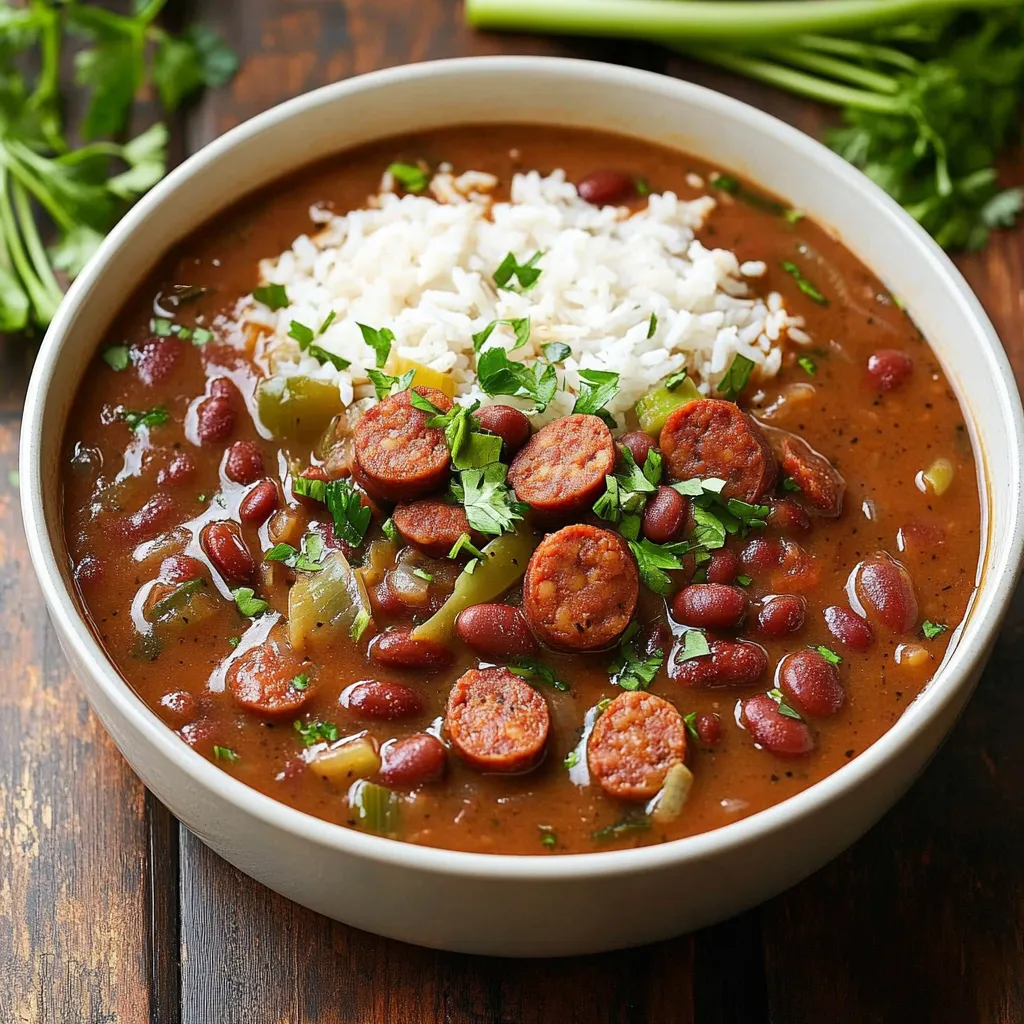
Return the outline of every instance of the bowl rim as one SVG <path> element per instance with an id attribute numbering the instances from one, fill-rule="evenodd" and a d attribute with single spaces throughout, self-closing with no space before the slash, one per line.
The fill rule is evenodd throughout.
<path id="1" fill-rule="evenodd" d="M 410 870 L 475 879 L 557 882 L 659 870 L 701 860 L 791 826 L 849 794 L 896 759 L 972 686 L 972 672 L 991 646 L 1014 589 L 1024 547 L 1023 496 L 1019 464 L 1012 482 L 1012 501 L 1018 513 L 1005 560 L 997 567 L 984 560 L 981 580 L 962 637 L 924 692 L 874 744 L 830 775 L 801 792 L 750 816 L 704 833 L 645 847 L 592 853 L 520 855 L 463 852 L 386 839 L 319 819 L 255 790 L 205 759 L 182 740 L 146 705 L 113 666 L 78 609 L 60 572 L 61 554 L 50 544 L 44 511 L 41 452 L 46 393 L 65 339 L 93 283 L 124 239 L 143 225 L 153 210 L 171 200 L 178 188 L 213 163 L 229 157 L 235 147 L 297 115 L 397 83 L 451 76 L 467 78 L 513 71 L 660 93 L 681 105 L 695 104 L 712 113 L 777 136 L 797 160 L 807 161 L 857 191 L 869 212 L 910 237 L 929 276 L 949 290 L 974 328 L 973 339 L 993 369 L 993 385 L 1006 416 L 1008 441 L 1024 451 L 1024 417 L 1009 361 L 982 306 L 950 259 L 905 211 L 855 168 L 803 132 L 743 102 L 698 85 L 651 72 L 563 57 L 483 56 L 418 63 L 373 72 L 325 86 L 272 107 L 228 131 L 185 160 L 125 215 L 69 290 L 44 338 L 33 370 L 24 410 L 20 455 L 22 511 L 30 556 L 51 614 L 61 623 L 57 632 L 130 726 L 195 785 L 267 825 L 342 854 Z"/>

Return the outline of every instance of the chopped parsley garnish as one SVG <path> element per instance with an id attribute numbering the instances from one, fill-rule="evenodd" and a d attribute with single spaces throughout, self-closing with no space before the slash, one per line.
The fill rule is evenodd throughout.
<path id="1" fill-rule="evenodd" d="M 501 319 L 492 320 L 479 332 L 472 335 L 474 353 L 479 353 L 498 325 L 506 325 L 512 328 L 515 338 L 515 342 L 510 351 L 514 351 L 526 345 L 529 340 L 531 331 L 531 324 L 529 316 L 523 318 Z"/>
<path id="2" fill-rule="evenodd" d="M 312 532 L 305 535 L 302 541 L 302 547 L 299 551 L 291 545 L 283 542 L 274 545 L 264 556 L 264 561 L 279 562 L 291 568 L 309 572 L 318 572 L 322 570 L 322 562 L 326 551 L 323 539 L 320 535 Z"/>
<path id="3" fill-rule="evenodd" d="M 649 830 L 651 826 L 651 820 L 646 816 L 640 817 L 627 817 L 613 824 L 600 829 L 592 833 L 592 840 L 600 843 L 620 839 L 634 833 Z"/>
<path id="4" fill-rule="evenodd" d="M 232 592 L 238 610 L 247 617 L 257 617 L 267 610 L 269 606 L 267 601 L 255 597 L 255 591 L 249 587 L 241 587 Z"/>
<path id="5" fill-rule="evenodd" d="M 644 177 L 637 177 L 634 183 L 635 189 L 638 196 L 644 197 L 650 194 L 651 190 L 649 182 Z"/>
<path id="6" fill-rule="evenodd" d="M 162 406 L 158 406 L 149 410 L 139 411 L 125 409 L 121 411 L 121 418 L 131 430 L 136 432 L 143 428 L 148 428 L 165 423 L 170 418 L 167 410 Z"/>
<path id="7" fill-rule="evenodd" d="M 767 691 L 767 696 L 777 703 L 780 714 L 799 721 L 803 720 L 799 712 L 787 704 L 781 691 L 777 687 Z"/>
<path id="8" fill-rule="evenodd" d="M 753 361 L 744 355 L 736 354 L 725 374 L 715 389 L 728 401 L 734 401 L 743 391 L 747 385 L 755 365 Z"/>
<path id="9" fill-rule="evenodd" d="M 392 542 L 396 542 L 399 536 L 399 532 L 393 519 L 389 517 L 388 519 L 384 521 L 381 527 L 382 532 L 386 538 Z"/>
<path id="10" fill-rule="evenodd" d="M 788 491 L 798 493 L 802 491 L 801 487 L 793 477 L 787 476 L 782 479 L 782 489 Z"/>
<path id="11" fill-rule="evenodd" d="M 589 369 L 582 369 L 577 372 L 581 382 L 581 389 L 576 398 L 572 413 L 598 415 L 613 429 L 617 425 L 614 419 L 604 407 L 618 392 L 619 373 L 612 371 L 604 371 Z"/>
<path id="12" fill-rule="evenodd" d="M 172 321 L 166 318 L 158 317 L 150 320 L 149 326 L 150 332 L 159 337 L 169 337 L 174 331 L 174 325 Z"/>
<path id="13" fill-rule="evenodd" d="M 290 303 L 284 286 L 280 284 L 268 284 L 255 288 L 252 294 L 255 300 L 265 305 L 272 311 L 287 307 Z"/>
<path id="14" fill-rule="evenodd" d="M 382 400 L 390 395 L 399 393 L 409 389 L 415 375 L 415 369 L 411 369 L 399 377 L 392 376 L 376 369 L 366 369 L 367 376 L 374 387 L 378 400 Z"/>
<path id="15" fill-rule="evenodd" d="M 336 318 L 336 314 L 334 310 L 331 310 L 321 324 L 317 331 L 317 336 L 322 336 Z"/>
<path id="16" fill-rule="evenodd" d="M 434 575 L 419 567 L 417 567 L 412 570 L 412 574 L 428 583 L 434 582 Z"/>
<path id="17" fill-rule="evenodd" d="M 598 702 L 595 706 L 598 715 L 603 714 L 605 710 L 609 707 L 612 702 L 612 698 L 604 698 Z"/>
<path id="18" fill-rule="evenodd" d="M 829 664 L 838 665 L 842 663 L 842 658 L 835 652 L 826 646 L 820 645 L 814 648 Z"/>
<path id="19" fill-rule="evenodd" d="M 541 833 L 541 842 L 543 846 L 554 848 L 557 844 L 557 836 L 552 826 L 548 825 L 540 825 L 538 827 Z"/>
<path id="20" fill-rule="evenodd" d="M 307 747 L 323 742 L 335 742 L 339 737 L 339 732 L 337 726 L 330 722 L 317 721 L 310 723 L 304 723 L 300 720 L 295 720 L 294 727 L 299 734 Z"/>
<path id="21" fill-rule="evenodd" d="M 665 570 L 678 570 L 684 568 L 678 550 L 685 554 L 691 546 L 686 543 L 667 545 L 657 545 L 645 538 L 641 540 L 628 539 L 627 543 L 637 562 L 641 581 L 646 586 L 657 593 L 666 594 L 671 590 L 672 582 Z"/>
<path id="22" fill-rule="evenodd" d="M 388 359 L 395 336 L 391 330 L 385 327 L 377 329 L 357 322 L 364 341 L 375 352 L 375 360 L 377 369 L 383 367 Z"/>
<path id="23" fill-rule="evenodd" d="M 682 646 L 677 650 L 674 661 L 677 665 L 710 654 L 710 647 L 705 633 L 698 629 L 691 628 L 684 633 L 682 639 Z"/>
<path id="24" fill-rule="evenodd" d="M 506 482 L 507 467 L 501 463 L 495 462 L 482 468 L 461 471 L 458 475 L 458 481 L 453 483 L 451 489 L 456 498 L 464 507 L 470 526 L 481 533 L 495 535 L 512 530 L 516 521 L 522 519 L 525 507 L 516 501 L 514 493 Z"/>
<path id="25" fill-rule="evenodd" d="M 644 659 L 636 649 L 635 640 L 640 627 L 635 621 L 625 631 L 617 652 L 608 669 L 611 684 L 628 691 L 647 690 L 655 679 L 665 660 L 665 652 L 660 648 Z"/>
<path id="26" fill-rule="evenodd" d="M 736 575 L 735 582 L 742 587 L 749 587 L 752 583 L 752 578 L 749 576 L 744 574 Z"/>
<path id="27" fill-rule="evenodd" d="M 580 757 L 578 748 L 575 748 L 564 758 L 563 763 L 566 769 L 571 769 L 579 763 Z"/>
<path id="28" fill-rule="evenodd" d="M 362 495 L 346 478 L 327 482 L 325 489 L 325 502 L 332 517 L 335 536 L 353 547 L 357 547 L 363 542 L 372 517 L 372 510 L 362 502 Z"/>
<path id="29" fill-rule="evenodd" d="M 314 331 L 306 325 L 291 319 L 287 336 L 298 342 L 301 349 L 305 349 L 314 341 Z"/>
<path id="30" fill-rule="evenodd" d="M 130 365 L 129 348 L 125 345 L 109 346 L 103 350 L 102 357 L 105 363 L 112 369 L 116 371 L 122 371 Z"/>
<path id="31" fill-rule="evenodd" d="M 935 639 L 948 629 L 948 626 L 944 624 L 931 622 L 930 620 L 925 620 L 922 625 L 922 633 L 928 639 Z"/>
<path id="32" fill-rule="evenodd" d="M 241 637 L 236 636 L 228 637 L 228 642 L 229 646 L 233 649 L 237 648 L 241 642 Z"/>
<path id="33" fill-rule="evenodd" d="M 493 274 L 493 280 L 498 287 L 505 290 L 525 292 L 534 287 L 542 271 L 536 264 L 543 255 L 542 251 L 538 250 L 523 264 L 519 264 L 514 254 L 510 252 L 506 255 Z M 518 282 L 518 287 L 510 283 L 514 277 Z"/>
<path id="34" fill-rule="evenodd" d="M 353 642 L 359 641 L 371 622 L 371 615 L 364 607 L 358 611 L 350 627 L 349 634 Z"/>
<path id="35" fill-rule="evenodd" d="M 551 363 L 556 364 L 562 362 L 571 355 L 571 349 L 568 344 L 561 342 L 553 342 L 543 345 L 542 352 L 545 360 Z"/>
<path id="36" fill-rule="evenodd" d="M 213 752 L 215 759 L 230 762 L 235 762 L 241 759 L 239 754 L 227 747 L 213 745 Z"/>
<path id="37" fill-rule="evenodd" d="M 294 476 L 292 482 L 292 489 L 296 496 L 307 497 L 315 501 L 324 502 L 325 498 L 327 481 L 321 479 L 302 476 Z"/>
<path id="38" fill-rule="evenodd" d="M 657 331 L 658 323 L 658 319 L 655 313 L 653 311 L 650 316 L 647 334 L 647 339 L 651 339 Z"/>
<path id="39" fill-rule="evenodd" d="M 422 169 L 419 165 L 401 162 L 394 162 L 388 166 L 387 171 L 401 186 L 406 192 L 419 193 L 425 190 L 430 181 L 430 174 Z"/>
<path id="40" fill-rule="evenodd" d="M 792 261 L 782 261 L 781 267 L 785 272 L 794 278 L 800 291 L 821 306 L 829 306 L 829 301 L 803 274 L 799 268 Z"/>
<path id="41" fill-rule="evenodd" d="M 726 503 L 727 510 L 738 519 L 742 526 L 747 527 L 762 528 L 766 526 L 766 521 L 770 511 L 768 506 L 751 504 L 735 498 L 729 498 Z"/>
<path id="42" fill-rule="evenodd" d="M 810 376 L 816 375 L 817 371 L 817 366 L 813 359 L 807 355 L 800 355 L 797 360 L 798 365 Z"/>
<path id="43" fill-rule="evenodd" d="M 732 175 L 726 174 L 717 174 L 711 181 L 712 187 L 731 195 L 752 207 L 777 216 L 785 216 L 790 209 L 780 202 L 748 188 Z"/>
<path id="44" fill-rule="evenodd" d="M 639 516 L 643 510 L 649 495 L 656 491 L 656 485 L 661 475 L 661 455 L 653 450 L 649 453 L 642 471 L 637 465 L 629 449 L 623 445 L 618 447 L 626 467 L 624 472 L 606 476 L 606 492 L 594 503 L 593 510 L 598 517 L 613 523 L 620 523 L 628 516 Z M 631 531 L 627 529 L 623 534 L 631 536 Z"/>
<path id="45" fill-rule="evenodd" d="M 450 451 L 453 465 L 457 470 L 480 469 L 499 460 L 502 442 L 499 436 L 482 431 L 478 421 L 472 415 L 479 406 L 478 401 L 469 406 L 455 405 L 447 414 L 435 409 L 436 415 L 427 421 L 427 426 L 444 430 L 446 443 Z"/>
<path id="46" fill-rule="evenodd" d="M 701 738 L 696 725 L 697 712 L 691 712 L 683 716 L 684 724 L 688 732 L 695 741 L 700 742 Z"/>
<path id="47" fill-rule="evenodd" d="M 673 373 L 666 377 L 663 383 L 664 388 L 670 392 L 674 391 L 678 387 L 685 381 L 688 375 L 688 369 L 684 368 Z"/>
<path id="48" fill-rule="evenodd" d="M 309 681 L 308 674 L 304 673 L 300 673 L 293 678 L 289 686 L 294 690 L 303 691 L 309 687 Z"/>
<path id="49" fill-rule="evenodd" d="M 409 397 L 411 406 L 432 416 L 444 417 L 445 413 L 426 398 L 426 397 L 411 389 Z"/>
<path id="50" fill-rule="evenodd" d="M 559 679 L 551 668 L 537 659 L 525 657 L 518 657 L 508 667 L 509 671 L 526 679 L 537 679 L 561 692 L 568 692 L 570 688 L 569 684 Z"/>
<path id="51" fill-rule="evenodd" d="M 473 544 L 469 533 L 463 533 L 457 540 L 448 554 L 448 559 L 456 559 L 461 553 L 466 553 L 470 555 L 475 559 L 483 559 L 485 556 L 483 552 Z"/>
<path id="52" fill-rule="evenodd" d="M 536 402 L 538 412 L 543 411 L 554 397 L 557 387 L 557 381 L 554 365 L 538 362 L 531 366 L 511 361 L 503 349 L 495 347 L 484 351 L 478 358 L 477 373 L 481 389 L 490 396 L 507 395 L 526 397 Z"/>
<path id="53" fill-rule="evenodd" d="M 311 356 L 321 363 L 330 363 L 338 370 L 347 369 L 351 365 L 350 361 L 328 351 L 321 346 L 314 344 L 314 333 L 311 328 L 299 322 L 292 320 L 289 327 L 288 336 L 294 339 L 299 345 L 301 351 Z M 329 323 L 333 316 L 333 312 L 325 323 Z M 321 326 L 320 333 L 325 329 Z"/>

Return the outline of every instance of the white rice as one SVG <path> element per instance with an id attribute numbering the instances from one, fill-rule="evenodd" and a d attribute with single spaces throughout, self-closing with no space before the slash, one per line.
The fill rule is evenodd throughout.
<path id="1" fill-rule="evenodd" d="M 366 369 L 374 366 L 374 352 L 365 344 L 357 324 L 391 328 L 396 338 L 392 352 L 454 376 L 462 400 L 511 401 L 482 395 L 476 382 L 472 337 L 495 319 L 531 318 L 531 341 L 509 357 L 531 363 L 550 341 L 566 342 L 572 352 L 559 375 L 560 389 L 540 422 L 570 412 L 583 367 L 618 372 L 620 389 L 608 409 L 620 415 L 663 378 L 685 366 L 706 394 L 718 382 L 737 353 L 752 359 L 762 379 L 778 373 L 785 339 L 807 340 L 802 319 L 790 316 L 779 293 L 758 296 L 753 285 L 767 270 L 763 261 L 739 262 L 730 250 L 706 248 L 694 238 L 717 205 L 709 195 L 686 203 L 670 192 L 650 195 L 647 207 L 631 216 L 625 207 L 596 207 L 582 200 L 560 169 L 545 177 L 533 171 L 513 177 L 510 202 L 494 202 L 489 194 L 498 182 L 488 174 L 471 170 L 455 178 L 446 167 L 431 180 L 430 195 L 395 195 L 388 174 L 366 207 L 339 217 L 320 207 L 309 211 L 317 232 L 298 237 L 288 251 L 260 263 L 261 282 L 284 285 L 290 305 L 275 312 L 247 297 L 236 311 L 248 335 L 261 334 L 258 354 L 275 373 L 312 375 L 336 380 L 345 403 L 370 393 Z M 539 250 L 537 285 L 524 293 L 496 288 L 491 275 L 509 252 L 522 263 Z M 302 354 L 287 333 L 293 319 L 316 330 L 333 313 L 335 317 L 316 343 L 352 364 L 343 372 Z M 509 327 L 499 326 L 485 345 L 511 349 L 515 339 Z M 530 400 L 512 400 L 527 410 Z M 652 313 L 657 327 L 649 338 Z"/>

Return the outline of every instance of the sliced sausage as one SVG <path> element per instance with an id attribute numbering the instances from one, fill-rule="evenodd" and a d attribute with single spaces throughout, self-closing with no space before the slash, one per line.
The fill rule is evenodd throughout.
<path id="1" fill-rule="evenodd" d="M 639 578 L 636 563 L 625 542 L 616 533 L 586 524 L 573 524 L 547 536 L 536 549 L 527 567 L 523 587 L 523 610 L 530 628 L 542 642 L 553 648 L 571 651 L 593 651 L 611 646 L 627 627 L 635 612 L 639 594 Z"/>
<path id="2" fill-rule="evenodd" d="M 781 465 L 784 476 L 791 478 L 800 488 L 800 498 L 807 511 L 818 516 L 832 518 L 840 516 L 845 488 L 845 480 L 825 457 L 813 449 L 802 437 L 774 428 L 769 433 L 771 444 Z"/>
<path id="3" fill-rule="evenodd" d="M 227 686 L 236 702 L 241 706 L 257 714 L 270 717 L 294 714 L 308 701 L 315 688 L 310 663 L 304 663 L 286 643 L 272 635 L 267 640 L 249 650 L 232 662 L 227 674 Z M 306 675 L 305 685 L 297 687 L 293 684 L 300 675 Z"/>
<path id="4" fill-rule="evenodd" d="M 647 801 L 660 790 L 671 767 L 684 761 L 686 754 L 686 729 L 682 717 L 674 706 L 666 700 L 648 692 L 635 691 L 623 693 L 613 701 L 595 723 L 587 743 L 587 758 L 590 775 L 613 798 L 634 801 Z"/>
<path id="5" fill-rule="evenodd" d="M 354 436 L 353 476 L 373 498 L 384 501 L 410 501 L 442 487 L 446 481 L 449 467 L 449 452 L 443 429 L 426 426 L 431 414 L 412 405 L 410 390 L 386 398 L 368 410 L 359 421 Z M 452 408 L 452 400 L 441 391 L 419 385 L 414 391 L 444 413 Z"/>
<path id="6" fill-rule="evenodd" d="M 548 735 L 550 719 L 547 703 L 539 693 L 521 678 L 505 668 L 469 669 L 455 684 L 450 692 L 445 721 L 445 728 L 455 750 L 468 764 L 482 771 L 507 773 L 523 771 L 532 767 L 540 758 Z"/>
<path id="7" fill-rule="evenodd" d="M 755 683 L 768 669 L 768 656 L 764 649 L 755 643 L 743 640 L 711 639 L 709 643 L 709 654 L 679 662 L 676 655 L 669 659 L 668 671 L 671 678 L 687 687 L 697 689 L 746 686 Z"/>
<path id="8" fill-rule="evenodd" d="M 777 476 L 777 465 L 770 446 L 759 426 L 733 403 L 715 399 L 701 399 L 678 408 L 669 415 L 660 435 L 660 446 L 669 475 L 676 480 L 696 478 L 718 478 L 727 481 L 722 493 L 724 497 L 756 503 L 774 487 Z"/>
<path id="9" fill-rule="evenodd" d="M 410 504 L 400 505 L 393 510 L 392 517 L 394 524 L 404 539 L 432 557 L 439 558 L 446 557 L 461 535 L 472 532 L 465 510 L 460 506 L 433 499 L 424 499 Z"/>
<path id="10" fill-rule="evenodd" d="M 614 468 L 616 453 L 614 442 L 608 428 L 600 418 L 592 415 L 572 414 L 549 423 L 534 435 L 514 459 L 508 474 L 508 481 L 519 499 L 541 514 L 555 516 L 565 516 L 589 507 L 604 490 L 606 477 Z"/>
<path id="11" fill-rule="evenodd" d="M 533 654 L 536 649 L 535 642 L 520 608 L 497 603 L 489 603 L 468 607 L 460 613 L 456 621 L 456 628 L 460 638 L 475 652 L 484 657 L 494 659 L 505 659 Z"/>

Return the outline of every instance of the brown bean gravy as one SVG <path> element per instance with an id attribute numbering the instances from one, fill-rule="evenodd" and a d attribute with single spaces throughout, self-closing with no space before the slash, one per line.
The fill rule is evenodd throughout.
<path id="1" fill-rule="evenodd" d="M 936 672 L 974 594 L 982 548 L 979 480 L 965 419 L 942 367 L 898 302 L 842 245 L 809 219 L 784 216 L 743 189 L 694 189 L 713 171 L 697 158 L 616 135 L 527 126 L 468 126 L 392 139 L 331 158 L 245 200 L 177 246 L 125 303 L 84 378 L 65 432 L 63 486 L 68 555 L 90 624 L 116 668 L 160 718 L 197 752 L 263 794 L 326 820 L 416 843 L 477 852 L 547 855 L 660 843 L 723 826 L 800 793 L 863 752 L 890 727 Z M 387 545 L 382 526 L 400 505 L 424 498 L 407 480 L 388 477 L 374 449 L 351 467 L 316 440 L 276 439 L 256 426 L 259 370 L 231 327 L 237 301 L 258 285 L 258 264 L 313 229 L 307 211 L 322 203 L 338 213 L 363 206 L 392 160 L 444 162 L 497 175 L 505 194 L 515 170 L 563 168 L 581 186 L 599 171 L 613 170 L 645 184 L 630 205 L 643 206 L 645 191 L 675 191 L 682 199 L 710 192 L 719 201 L 698 238 L 741 259 L 766 261 L 768 273 L 753 286 L 784 295 L 788 310 L 805 318 L 810 346 L 789 345 L 777 376 L 743 389 L 738 412 L 709 405 L 700 419 L 676 413 L 652 440 L 665 453 L 662 487 L 700 444 L 711 470 L 728 444 L 761 459 L 758 479 L 735 478 L 736 491 L 770 485 L 752 503 L 770 507 L 767 522 L 729 536 L 705 561 L 690 555 L 663 596 L 635 579 L 635 561 L 613 525 L 584 508 L 526 517 L 534 524 L 531 547 L 549 537 L 522 579 L 486 601 L 506 609 L 471 614 L 440 652 L 401 638 L 446 600 L 469 555 L 449 559 L 436 508 L 409 516 L 403 529 L 440 535 Z M 367 569 L 372 620 L 359 639 L 292 650 L 288 638 L 289 594 L 303 567 L 264 560 L 275 544 L 317 534 L 313 555 L 339 550 Z M 293 495 L 293 479 L 354 479 L 373 494 L 371 524 L 361 545 L 345 546 L 316 495 Z M 641 629 L 631 642 L 641 661 L 660 645 L 675 679 L 663 664 L 647 687 L 627 694 L 608 675 L 619 642 L 604 643 L 632 619 Z M 693 778 L 686 803 L 673 815 L 652 812 L 650 796 L 684 762 Z M 674 519 L 681 503 L 667 494 L 643 521 L 651 537 L 688 537 Z M 596 632 L 597 649 L 572 649 L 572 624 L 615 609 Z M 513 674 L 503 669 L 517 648 L 530 649 L 547 674 Z M 512 472 L 533 503 L 546 501 L 533 464 Z M 391 409 L 389 422 L 420 436 L 427 413 Z M 589 419 L 579 437 L 623 460 Z M 510 449 L 537 443 L 511 434 L 522 426 L 493 422 Z M 828 515 L 835 473 L 846 482 L 839 516 Z M 441 450 L 441 475 L 426 500 L 441 500 L 449 481 Z M 199 331 L 198 339 L 168 332 L 166 319 Z M 398 558 L 406 588 L 388 586 Z M 576 471 L 554 501 L 569 501 Z M 379 495 L 384 481 L 398 488 L 391 500 Z M 446 396 L 423 390 L 443 412 Z M 568 637 L 559 609 L 571 609 Z"/>

